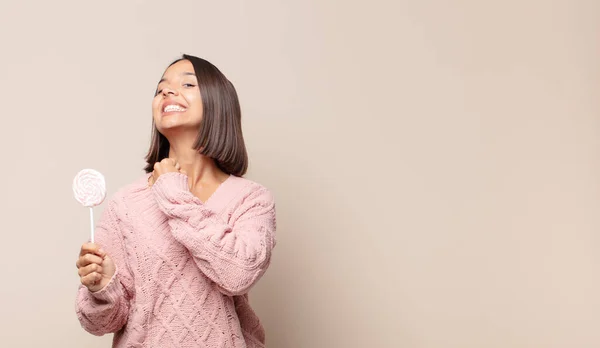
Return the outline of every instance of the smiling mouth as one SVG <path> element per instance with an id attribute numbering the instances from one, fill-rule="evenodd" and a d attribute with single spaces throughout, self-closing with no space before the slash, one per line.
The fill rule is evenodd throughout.
<path id="1" fill-rule="evenodd" d="M 163 109 L 163 113 L 184 112 L 187 109 L 179 105 L 175 105 L 171 104 L 172 105 L 166 105 Z"/>

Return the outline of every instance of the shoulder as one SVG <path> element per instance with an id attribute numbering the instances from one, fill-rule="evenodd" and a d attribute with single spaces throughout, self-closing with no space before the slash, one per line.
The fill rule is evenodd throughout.
<path id="1" fill-rule="evenodd" d="M 237 191 L 237 200 L 243 202 L 260 202 L 264 204 L 273 205 L 275 204 L 275 197 L 273 193 L 270 189 L 263 185 L 253 180 L 241 177 L 232 176 L 227 180 L 231 181 L 230 189 Z"/>
<path id="2" fill-rule="evenodd" d="M 228 189 L 232 199 L 228 205 L 229 216 L 231 224 L 244 220 L 262 221 L 274 227 L 276 223 L 276 210 L 275 197 L 272 191 L 267 187 L 252 180 L 240 177 L 231 176 L 229 180 L 229 184 Z"/>
<path id="3" fill-rule="evenodd" d="M 136 196 L 148 191 L 148 180 L 149 174 L 145 174 L 138 177 L 130 183 L 120 187 L 110 198 L 107 203 L 107 208 L 112 210 L 119 215 L 123 212 L 127 205 L 136 200 Z"/>

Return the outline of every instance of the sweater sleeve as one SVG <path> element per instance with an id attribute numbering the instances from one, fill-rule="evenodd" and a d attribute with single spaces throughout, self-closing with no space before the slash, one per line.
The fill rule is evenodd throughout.
<path id="1" fill-rule="evenodd" d="M 133 295 L 133 280 L 127 264 L 120 227 L 120 221 L 117 215 L 115 200 L 111 200 L 95 230 L 96 242 L 112 258 L 116 266 L 116 272 L 106 286 L 97 292 L 91 292 L 83 285 L 79 286 L 76 302 L 76 313 L 82 327 L 87 331 L 98 336 L 119 331 L 127 322 L 131 299 Z"/>
<path id="2" fill-rule="evenodd" d="M 224 222 L 195 196 L 189 190 L 186 175 L 179 173 L 167 173 L 160 176 L 152 188 L 159 207 L 169 218 L 169 223 L 173 237 L 188 249 L 200 270 L 218 286 L 222 293 L 231 296 L 245 294 L 261 277 L 269 266 L 272 250 L 275 244 L 275 235 L 276 223 L 274 198 L 267 189 L 258 185 L 245 198 L 239 207 L 234 211 L 230 224 Z"/>

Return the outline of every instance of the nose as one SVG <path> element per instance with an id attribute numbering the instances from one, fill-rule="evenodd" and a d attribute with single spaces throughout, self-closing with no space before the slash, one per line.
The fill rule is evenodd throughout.
<path id="1" fill-rule="evenodd" d="M 176 95 L 178 94 L 177 90 L 170 87 L 171 86 L 166 86 L 162 89 L 162 93 L 165 97 L 169 95 Z"/>

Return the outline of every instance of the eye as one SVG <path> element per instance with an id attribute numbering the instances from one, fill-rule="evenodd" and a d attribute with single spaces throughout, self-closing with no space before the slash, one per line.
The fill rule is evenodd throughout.
<path id="1" fill-rule="evenodd" d="M 156 96 L 162 93 L 162 88 L 161 90 L 157 90 L 155 94 L 155 96 Z"/>
<path id="2" fill-rule="evenodd" d="M 191 88 L 196 86 L 195 85 L 190 83 L 186 83 L 182 85 L 185 87 Z"/>

